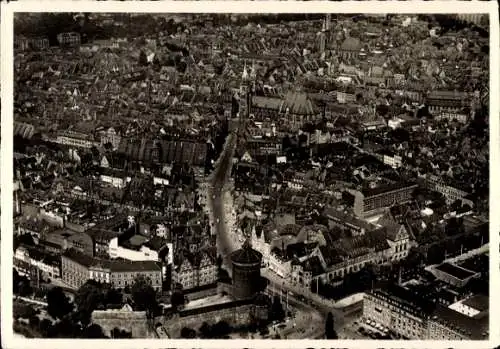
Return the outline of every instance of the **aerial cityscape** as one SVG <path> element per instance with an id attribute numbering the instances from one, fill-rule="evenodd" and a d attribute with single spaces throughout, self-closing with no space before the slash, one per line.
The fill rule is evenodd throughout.
<path id="1" fill-rule="evenodd" d="M 26 338 L 293 339 L 488 340 L 489 334 L 489 31 L 488 14 L 240 14 L 104 13 L 24 13 L 14 15 L 14 159 L 13 323 L 15 335 Z"/>

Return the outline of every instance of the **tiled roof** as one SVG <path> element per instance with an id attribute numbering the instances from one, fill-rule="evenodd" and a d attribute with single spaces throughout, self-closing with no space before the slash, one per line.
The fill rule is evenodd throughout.
<path id="1" fill-rule="evenodd" d="M 289 91 L 285 97 L 283 104 L 281 107 L 281 112 L 286 112 L 287 108 L 291 114 L 304 115 L 309 115 L 314 114 L 314 107 L 312 101 L 308 98 L 307 94 L 298 92 Z"/>
<path id="2" fill-rule="evenodd" d="M 362 45 L 359 39 L 353 37 L 349 37 L 345 39 L 341 46 L 341 50 L 348 51 L 358 51 L 361 49 Z"/>
<path id="3" fill-rule="evenodd" d="M 262 254 L 252 248 L 251 247 L 248 241 L 246 241 L 242 247 L 242 248 L 236 251 L 231 254 L 231 261 L 238 263 L 251 264 L 253 264 L 260 263 L 262 259 Z"/>

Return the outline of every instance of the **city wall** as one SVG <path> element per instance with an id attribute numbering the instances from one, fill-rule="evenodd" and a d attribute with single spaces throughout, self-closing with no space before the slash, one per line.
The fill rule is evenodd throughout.
<path id="1" fill-rule="evenodd" d="M 226 308 L 212 311 L 202 312 L 188 316 L 184 316 L 176 314 L 165 322 L 164 325 L 167 331 L 172 338 L 180 338 L 180 335 L 182 328 L 187 327 L 198 331 L 202 324 L 206 322 L 209 324 L 214 324 L 220 321 L 225 321 L 234 327 L 246 325 L 250 323 L 252 316 L 254 306 L 250 304 L 239 306 Z"/>
<path id="2" fill-rule="evenodd" d="M 104 311 L 94 311 L 92 314 L 92 322 L 101 326 L 105 335 L 111 336 L 111 331 L 115 328 L 129 332 L 131 332 L 133 338 L 152 338 L 153 334 L 149 328 L 146 316 L 146 312 L 142 312 L 124 311 L 120 310 L 116 311 L 110 310 Z"/>

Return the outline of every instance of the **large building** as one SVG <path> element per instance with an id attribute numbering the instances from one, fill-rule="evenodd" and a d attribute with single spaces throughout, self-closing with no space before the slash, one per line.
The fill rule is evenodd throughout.
<path id="1" fill-rule="evenodd" d="M 14 48 L 18 50 L 24 51 L 31 50 L 41 50 L 49 48 L 50 44 L 48 38 L 41 37 L 37 38 L 31 38 L 22 37 L 18 38 L 14 38 Z"/>
<path id="2" fill-rule="evenodd" d="M 488 316 L 483 315 L 488 312 L 482 311 L 483 316 L 468 316 L 452 308 L 437 304 L 429 300 L 421 299 L 411 291 L 401 286 L 396 286 L 383 291 L 377 290 L 367 293 L 364 298 L 363 309 L 363 317 L 397 333 L 404 338 L 419 340 L 429 339 L 434 340 L 484 340 L 488 338 Z"/>
<path id="3" fill-rule="evenodd" d="M 284 124 L 293 129 L 299 129 L 305 122 L 314 122 L 320 119 L 322 115 L 317 109 L 313 102 L 308 95 L 302 92 L 291 92 L 291 91 L 286 94 L 284 98 L 254 96 L 252 99 L 251 109 L 256 121 L 263 121 L 269 118 L 274 121 L 283 120 Z"/>
<path id="4" fill-rule="evenodd" d="M 82 148 L 86 148 L 88 149 L 94 146 L 98 145 L 93 136 L 86 133 L 75 131 L 64 131 L 59 134 L 56 139 L 55 142 L 59 144 L 76 147 Z"/>
<path id="5" fill-rule="evenodd" d="M 395 183 L 397 184 L 383 185 L 373 188 L 367 188 L 360 190 L 354 190 L 350 191 L 355 197 L 353 210 L 356 215 L 361 218 L 365 218 L 382 213 L 385 209 L 396 204 L 402 204 L 412 200 L 412 193 L 418 186 L 417 184 L 407 183 Z"/>
<path id="6" fill-rule="evenodd" d="M 80 45 L 81 41 L 81 37 L 79 33 L 73 32 L 65 32 L 57 35 L 57 40 L 60 46 L 69 46 L 71 47 Z"/>
<path id="7" fill-rule="evenodd" d="M 117 152 L 126 156 L 133 161 L 138 161 L 145 164 L 157 164 L 186 163 L 191 166 L 205 166 L 207 151 L 207 146 L 206 142 L 197 142 L 189 140 L 174 140 L 170 141 L 162 140 L 153 140 L 145 138 L 140 139 L 130 138 L 122 138 L 119 145 Z"/>
<path id="8" fill-rule="evenodd" d="M 464 287 L 471 279 L 480 277 L 480 273 L 469 270 L 457 265 L 449 263 L 443 263 L 436 266 L 429 267 L 430 272 L 439 280 L 455 287 Z"/>
<path id="9" fill-rule="evenodd" d="M 248 239 L 244 244 L 242 248 L 236 251 L 231 254 L 233 286 L 233 296 L 238 299 L 250 298 L 256 295 L 260 291 L 261 283 L 261 276 L 260 272 L 262 261 L 262 254 L 252 248 Z"/>
<path id="10" fill-rule="evenodd" d="M 106 260 L 94 258 L 83 254 L 75 250 L 71 249 L 64 252 L 61 261 L 61 267 L 62 280 L 71 287 L 76 289 L 80 287 L 86 282 L 91 279 L 112 284 L 116 288 L 122 288 L 133 285 L 135 279 L 141 276 L 149 279 L 153 288 L 158 289 L 162 289 L 162 273 L 160 265 L 153 261 Z"/>

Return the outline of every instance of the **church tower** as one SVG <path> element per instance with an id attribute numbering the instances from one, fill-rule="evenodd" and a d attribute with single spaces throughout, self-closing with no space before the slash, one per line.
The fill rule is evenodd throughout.
<path id="1" fill-rule="evenodd" d="M 242 118 L 247 119 L 249 118 L 251 112 L 252 96 L 255 90 L 254 82 L 255 80 L 255 66 L 253 66 L 250 75 L 248 72 L 246 62 L 242 74 L 242 79 L 240 87 L 239 96 L 239 113 Z"/>

